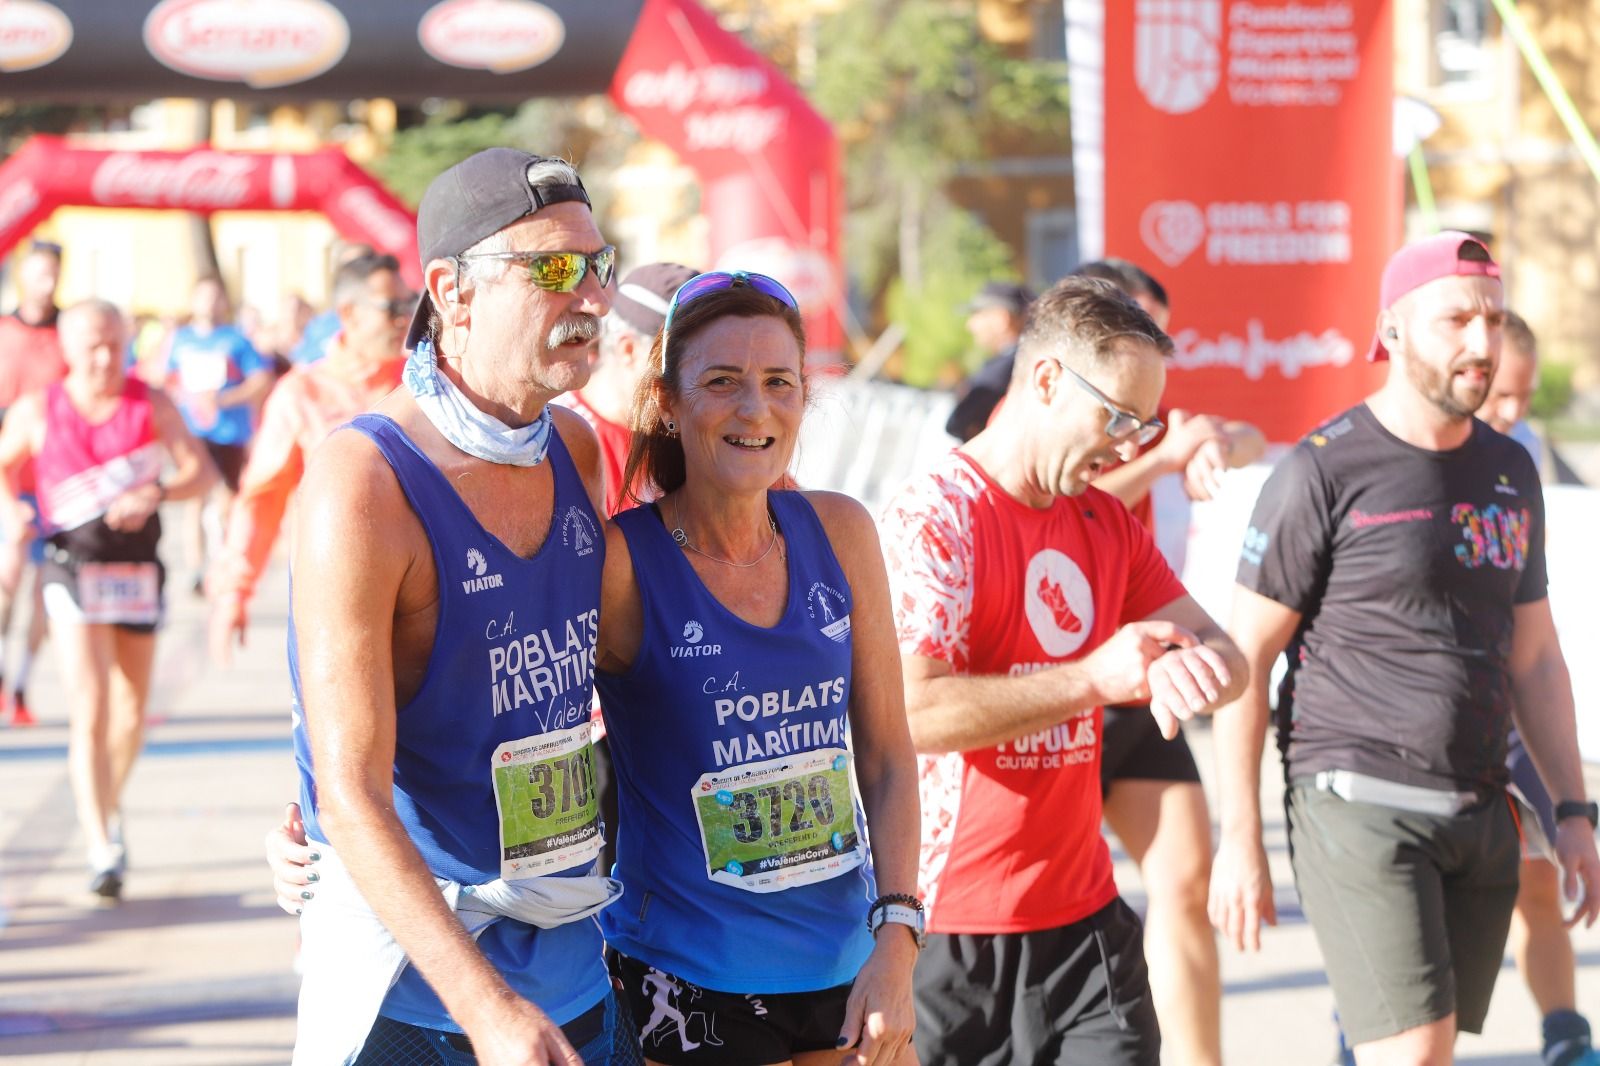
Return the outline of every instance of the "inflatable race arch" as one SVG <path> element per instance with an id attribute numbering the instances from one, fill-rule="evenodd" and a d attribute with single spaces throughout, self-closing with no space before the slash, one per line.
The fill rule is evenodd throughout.
<path id="1" fill-rule="evenodd" d="M 433 97 L 503 105 L 538 96 L 573 96 L 605 92 L 642 133 L 671 147 L 700 180 L 713 265 L 759 270 L 784 278 L 805 308 L 814 348 L 838 348 L 840 341 L 839 152 L 832 128 L 777 69 L 690 0 L 121 0 L 6 0 L 0 4 L 0 94 L 8 98 L 98 101 L 183 96 L 278 101 L 386 97 L 409 103 Z M 416 285 L 414 228 L 402 204 L 335 150 L 308 154 L 90 152 L 38 137 L 0 169 L 0 253 L 9 248 L 53 209 L 64 204 L 165 207 L 201 211 L 274 208 L 324 211 L 342 233 L 398 255 Z"/>

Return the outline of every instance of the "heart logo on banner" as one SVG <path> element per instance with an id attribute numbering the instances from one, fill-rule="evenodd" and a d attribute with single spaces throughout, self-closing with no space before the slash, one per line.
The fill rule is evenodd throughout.
<path id="1" fill-rule="evenodd" d="M 1205 236 L 1205 221 L 1201 209 L 1190 201 L 1157 201 L 1148 205 L 1141 216 L 1140 231 L 1145 244 L 1169 267 L 1176 267 L 1200 245 Z"/>

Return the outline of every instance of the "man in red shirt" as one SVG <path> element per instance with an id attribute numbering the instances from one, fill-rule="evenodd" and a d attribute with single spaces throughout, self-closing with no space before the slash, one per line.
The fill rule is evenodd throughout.
<path id="1" fill-rule="evenodd" d="M 334 429 L 376 404 L 399 384 L 406 356 L 402 345 L 406 322 L 415 304 L 400 278 L 398 261 L 392 256 L 370 253 L 346 260 L 334 275 L 333 302 L 339 325 L 318 361 L 299 364 L 279 381 L 268 396 L 228 520 L 222 550 L 208 575 L 207 590 L 213 604 L 209 632 L 212 655 L 220 662 L 229 662 L 233 642 L 243 645 L 248 622 L 248 606 L 270 558 L 290 502 L 313 451 Z"/>
<path id="2" fill-rule="evenodd" d="M 922 756 L 922 880 L 929 941 L 916 971 L 917 1051 L 924 1065 L 1085 1062 L 1157 1066 L 1160 1039 L 1148 987 L 1139 920 L 1118 896 L 1100 826 L 1101 707 L 1145 700 L 1169 737 L 1179 721 L 1226 703 L 1244 685 L 1244 664 L 1232 642 L 1186 593 L 1143 528 L 1117 500 L 1089 484 L 1103 469 L 1153 437 L 1171 341 L 1131 299 L 1099 279 L 1067 278 L 1037 300 L 1020 343 L 1004 416 L 900 492 L 883 518 L 913 738 Z"/>
<path id="3" fill-rule="evenodd" d="M 58 310 L 55 300 L 61 265 L 60 246 L 35 242 L 17 266 L 18 306 L 13 314 L 0 318 L 0 419 L 19 397 L 60 381 L 66 373 L 56 328 Z M 46 622 L 39 596 L 39 582 L 29 582 L 32 592 L 26 608 L 26 643 L 12 675 L 8 697 L 13 725 L 29 725 L 35 722 L 26 705 L 25 691 L 30 668 L 46 634 Z M 0 590 L 0 674 L 4 668 L 4 637 L 10 630 L 16 599 L 14 590 Z M 31 462 L 18 473 L 18 490 L 30 498 L 34 488 Z M 38 549 L 42 542 L 36 541 L 29 563 L 36 568 L 42 557 Z"/>
<path id="4" fill-rule="evenodd" d="M 648 365 L 651 347 L 664 322 L 667 308 L 678 287 L 698 273 L 689 267 L 665 262 L 640 266 L 623 278 L 613 297 L 611 313 L 602 320 L 602 331 L 588 384 L 555 400 L 582 415 L 599 437 L 606 488 L 606 508 L 608 516 L 633 505 L 626 497 L 623 475 L 631 443 L 630 412 L 638 385 Z"/>

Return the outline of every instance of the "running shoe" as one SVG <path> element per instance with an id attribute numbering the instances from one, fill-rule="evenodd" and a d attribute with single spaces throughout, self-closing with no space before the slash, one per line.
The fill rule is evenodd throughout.
<path id="1" fill-rule="evenodd" d="M 100 848 L 91 848 L 89 857 L 92 874 L 89 886 L 90 893 L 107 903 L 119 902 L 123 890 L 126 867 L 126 850 L 120 843 L 113 841 Z"/>
<path id="2" fill-rule="evenodd" d="M 1600 1066 L 1600 1053 L 1593 1048 L 1590 1024 L 1584 1016 L 1573 1010 L 1557 1010 L 1546 1016 L 1542 1024 L 1543 1048 L 1541 1058 L 1545 1066 Z"/>
<path id="3" fill-rule="evenodd" d="M 29 710 L 24 693 L 19 691 L 13 693 L 9 701 L 10 709 L 10 724 L 15 727 L 25 727 L 37 724 L 36 720 Z"/>
<path id="4" fill-rule="evenodd" d="M 89 891 L 93 895 L 108 903 L 119 903 L 123 888 L 123 881 L 121 872 L 115 869 L 106 869 L 94 873 L 89 884 Z"/>
<path id="5" fill-rule="evenodd" d="M 1552 1066 L 1600 1066 L 1600 1050 L 1585 1046 L 1580 1050 L 1575 1048 L 1569 1050 L 1564 1054 L 1558 1053 L 1555 1057 L 1551 1057 L 1551 1049 L 1546 1048 L 1543 1061 Z"/>

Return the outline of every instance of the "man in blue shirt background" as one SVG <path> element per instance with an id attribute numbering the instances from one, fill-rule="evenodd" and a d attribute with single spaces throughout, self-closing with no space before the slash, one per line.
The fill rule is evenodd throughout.
<path id="1" fill-rule="evenodd" d="M 226 520 L 226 511 L 237 489 L 254 423 L 255 405 L 266 395 L 275 380 L 271 363 L 262 357 L 240 330 L 231 324 L 231 305 L 221 281 L 215 277 L 202 277 L 192 292 L 190 321 L 173 333 L 166 361 L 167 383 L 191 432 L 203 443 L 221 474 L 222 482 L 211 500 L 199 503 L 189 524 L 190 554 L 195 567 L 195 590 L 200 592 L 208 545 L 218 543 Z"/>

